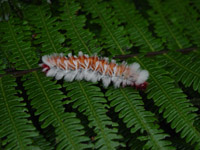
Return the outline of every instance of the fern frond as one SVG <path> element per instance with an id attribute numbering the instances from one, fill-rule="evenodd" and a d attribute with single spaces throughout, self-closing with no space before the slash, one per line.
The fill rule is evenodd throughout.
<path id="1" fill-rule="evenodd" d="M 26 81 L 24 82 L 24 86 L 31 101 L 32 99 L 31 104 L 36 110 L 36 115 L 40 115 L 39 120 L 41 122 L 43 122 L 42 127 L 43 129 L 51 124 L 52 125 L 56 128 L 55 132 L 57 136 L 57 143 L 59 143 L 57 149 L 66 149 L 70 150 L 73 149 L 77 150 L 91 147 L 91 145 L 87 144 L 83 144 L 83 142 L 88 142 L 89 140 L 90 139 L 82 135 L 84 135 L 83 127 L 84 126 L 80 125 L 80 120 L 76 118 L 76 117 L 75 113 L 64 113 L 64 108 L 61 101 L 65 97 L 59 89 L 62 87 L 59 85 L 55 85 L 55 82 L 51 82 L 47 77 L 41 74 L 35 72 L 34 74 L 26 77 L 25 76 Z"/>
<path id="2" fill-rule="evenodd" d="M 93 22 L 98 23 L 101 27 L 102 25 L 101 38 L 102 38 L 105 45 L 104 47 L 109 49 L 107 50 L 111 52 L 111 53 L 115 55 L 123 53 L 124 49 L 127 49 L 131 47 L 132 45 L 129 40 L 125 35 L 125 32 L 123 26 L 119 27 L 118 28 L 119 22 L 114 16 L 111 9 L 109 8 L 107 3 L 100 0 L 94 1 L 96 0 L 84 0 L 83 3 L 84 3 L 84 7 L 87 12 L 91 13 L 93 18 Z"/>
<path id="3" fill-rule="evenodd" d="M 5 76 L 5 77 L 0 78 L 0 138 L 2 138 L 2 143 L 5 149 L 22 150 L 30 150 L 33 148 L 32 143 L 32 138 L 37 136 L 38 134 L 35 130 L 34 126 L 33 125 L 30 121 L 29 122 L 27 118 L 31 116 L 26 112 L 27 110 L 25 107 L 25 103 L 22 103 L 23 99 L 16 96 L 17 92 L 15 89 L 16 85 L 15 80 L 15 78 L 9 76 Z"/>
<path id="4" fill-rule="evenodd" d="M 199 85 L 200 81 L 200 62 L 196 60 L 199 60 L 199 57 L 194 54 L 190 55 L 190 57 L 187 56 L 182 54 L 173 52 L 173 53 L 164 54 L 164 57 L 159 55 L 158 60 L 161 65 L 162 63 L 164 67 L 168 68 L 169 72 L 173 75 L 176 80 L 177 81 L 181 81 L 186 87 L 190 87 L 192 84 L 192 86 L 194 90 L 199 92 L 200 94 L 200 89 Z M 163 59 L 164 58 L 166 59 Z"/>
<path id="5" fill-rule="evenodd" d="M 72 45 L 70 47 L 77 55 L 79 51 L 92 55 L 91 54 L 100 52 L 102 48 L 101 49 L 100 45 L 97 40 L 94 39 L 94 34 L 89 31 L 88 29 L 84 29 L 86 18 L 84 15 L 78 15 L 78 12 L 81 7 L 79 4 L 79 3 L 70 0 L 64 1 L 63 2 L 64 8 L 63 6 L 61 10 L 62 14 L 61 16 L 62 22 L 61 21 L 62 28 L 63 30 L 67 30 L 67 32 L 66 34 L 68 39 L 70 39 L 69 43 Z"/>
<path id="6" fill-rule="evenodd" d="M 31 48 L 31 43 L 29 39 L 26 41 L 24 41 L 25 34 L 26 36 L 30 35 L 30 32 L 26 24 L 28 24 L 25 22 L 23 23 L 19 20 L 13 17 L 11 17 L 9 21 L 5 22 L 2 22 L 0 25 L 0 29 L 3 34 L 4 34 L 3 39 L 4 44 L 1 45 L 4 52 L 8 57 L 10 62 L 14 64 L 15 68 L 18 70 L 25 70 L 33 68 L 37 66 L 38 59 L 36 59 L 35 54 Z"/>
<path id="7" fill-rule="evenodd" d="M 144 105 L 138 92 L 135 91 L 131 88 L 122 88 L 114 89 L 112 88 L 107 91 L 106 95 L 111 102 L 111 107 L 115 107 L 115 111 L 119 113 L 119 117 L 124 119 L 123 120 L 125 124 L 126 122 L 127 128 L 131 128 L 131 132 L 134 133 L 139 130 L 142 135 L 137 138 L 141 140 L 142 141 L 148 141 L 144 146 L 145 149 L 169 149 L 169 148 L 173 149 L 173 147 L 168 147 L 171 143 L 167 141 L 163 140 L 169 135 L 162 133 L 164 132 L 158 128 L 160 127 L 154 124 L 154 123 L 156 119 L 152 113 L 148 111 L 145 110 L 143 105 Z"/>
<path id="8" fill-rule="evenodd" d="M 155 63 L 147 59 L 136 58 L 137 61 L 141 64 L 144 69 L 148 69 L 150 76 L 149 83 L 150 81 L 149 87 L 147 90 L 149 100 L 151 98 L 152 98 L 157 106 L 161 107 L 160 108 L 159 113 L 163 112 L 163 116 L 168 121 L 166 122 L 171 123 L 171 127 L 176 129 L 176 132 L 181 132 L 181 137 L 186 139 L 187 142 L 191 142 L 192 144 L 200 142 L 200 133 L 194 125 L 195 118 L 197 117 L 197 114 L 193 113 L 198 110 L 186 99 L 186 95 L 184 94 L 183 94 L 182 90 L 175 87 L 174 84 L 174 80 L 173 80 L 167 76 L 167 72 L 162 69 Z M 198 145 L 198 149 L 199 147 L 200 145 Z"/>
<path id="9" fill-rule="evenodd" d="M 130 39 L 134 44 L 134 46 L 139 46 L 140 48 L 140 52 L 157 51 L 162 50 L 163 48 L 162 43 L 160 40 L 160 39 L 153 37 L 151 33 L 148 29 L 149 24 L 136 9 L 134 5 L 134 3 L 126 1 L 127 0 L 113 0 L 111 4 L 113 6 L 117 16 L 120 21 L 126 24 L 125 28 L 128 34 L 130 34 Z"/>
<path id="10" fill-rule="evenodd" d="M 150 19 L 153 23 L 155 28 L 155 31 L 160 38 L 162 38 L 163 43 L 167 43 L 167 47 L 170 49 L 181 49 L 186 48 L 191 46 L 191 44 L 184 34 L 175 26 L 173 24 L 169 18 L 168 19 L 169 15 L 170 12 L 160 0 L 149 0 L 149 4 L 152 6 L 152 10 L 148 11 L 149 13 Z"/>
<path id="11" fill-rule="evenodd" d="M 198 19 L 198 12 L 196 12 L 189 3 L 191 2 L 188 0 L 181 1 L 177 0 L 169 0 L 162 4 L 166 7 L 168 11 L 171 10 L 169 16 L 170 21 L 179 28 L 183 33 L 189 37 L 190 37 L 194 44 L 200 46 L 200 23 Z"/>
<path id="12" fill-rule="evenodd" d="M 58 18 L 54 17 L 53 18 L 48 4 L 38 5 L 40 6 L 30 5 L 30 4 L 24 8 L 27 8 L 24 10 L 25 16 L 25 17 L 29 22 L 29 24 L 33 26 L 34 33 L 32 34 L 36 37 L 33 38 L 35 39 L 34 42 L 36 44 L 41 44 L 41 46 L 40 50 L 41 50 L 43 55 L 51 53 L 64 53 L 66 50 L 66 48 L 63 48 L 61 44 L 65 41 L 65 36 L 58 31 L 62 28 L 58 25 Z"/>
<path id="13" fill-rule="evenodd" d="M 184 34 L 182 34 L 176 25 L 172 24 L 169 23 L 169 13 L 171 9 L 167 9 L 172 5 L 166 5 L 160 4 L 159 0 L 150 0 L 151 4 L 155 7 L 154 10 L 158 11 L 158 15 L 155 14 L 154 15 L 152 11 L 150 14 L 156 24 L 155 23 L 156 32 L 162 37 L 170 39 L 173 39 L 173 43 L 172 41 L 167 41 L 166 43 L 169 48 L 169 49 L 173 49 L 186 47 L 190 46 L 189 41 L 185 38 Z M 164 62 L 166 65 L 166 67 L 170 67 L 170 72 L 175 76 L 178 81 L 182 81 L 183 84 L 187 87 L 193 84 L 194 91 L 195 90 L 199 90 L 198 84 L 199 84 L 200 79 L 200 75 L 198 69 L 199 68 L 198 64 L 191 63 L 191 57 L 189 56 L 185 56 L 176 53 L 176 56 L 173 52 L 173 54 L 165 54 L 159 59 L 160 63 Z M 181 17 L 175 18 L 179 21 L 183 20 L 182 21 L 181 26 L 185 21 L 191 23 L 189 24 L 196 25 L 186 16 L 187 19 Z M 198 35 L 198 31 L 200 31 L 196 26 L 191 27 L 194 28 L 191 32 L 190 34 L 193 34 L 192 31 L 197 33 L 193 35 L 198 37 L 197 40 L 200 36 L 200 34 Z M 173 17 L 179 16 L 183 16 L 179 14 L 180 15 L 176 15 Z M 184 2 L 183 4 L 179 4 L 180 6 L 182 5 L 184 6 Z M 187 5 L 187 0 L 186 3 L 185 5 Z"/>
<path id="14" fill-rule="evenodd" d="M 103 150 L 107 149 L 109 150 L 113 150 L 117 147 L 123 144 L 118 141 L 122 138 L 121 137 L 117 132 L 117 124 L 111 121 L 111 120 L 106 114 L 107 111 L 105 103 L 107 102 L 105 98 L 104 100 L 104 95 L 100 90 L 100 89 L 89 82 L 85 82 L 75 81 L 77 82 L 67 83 L 65 85 L 67 88 L 68 92 L 67 96 L 71 98 L 71 100 L 74 104 L 73 105 L 74 108 L 78 108 L 79 111 L 88 117 L 89 123 L 90 121 L 89 126 L 90 128 L 94 128 L 94 132 L 98 135 L 96 136 L 95 137 L 95 149 Z"/>

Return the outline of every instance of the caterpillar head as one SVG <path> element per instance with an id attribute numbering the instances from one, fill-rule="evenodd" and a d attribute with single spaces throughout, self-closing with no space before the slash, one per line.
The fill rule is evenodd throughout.
<path id="1" fill-rule="evenodd" d="M 43 68 L 42 71 L 46 73 L 50 70 L 50 67 L 49 66 L 45 64 L 43 64 L 39 65 Z"/>

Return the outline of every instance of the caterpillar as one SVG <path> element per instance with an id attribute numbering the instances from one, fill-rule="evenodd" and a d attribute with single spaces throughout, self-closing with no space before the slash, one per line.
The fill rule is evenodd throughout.
<path id="1" fill-rule="evenodd" d="M 135 62 L 129 65 L 125 62 L 121 64 L 117 64 L 115 60 L 112 60 L 109 62 L 108 58 L 104 57 L 105 58 L 100 58 L 96 55 L 94 55 L 90 57 L 88 55 L 84 54 L 81 52 L 79 52 L 78 56 L 73 56 L 70 52 L 67 57 L 62 54 L 58 54 L 46 55 L 42 57 L 42 61 L 43 63 L 39 65 L 43 68 L 42 71 L 46 73 L 46 76 L 51 77 L 55 77 L 56 80 L 61 80 L 64 76 L 64 80 L 69 81 L 77 80 L 81 80 L 85 79 L 87 81 L 96 82 L 102 80 L 103 85 L 105 88 L 108 87 L 111 82 L 113 83 L 115 88 L 122 86 L 122 87 L 129 86 L 135 87 L 139 89 L 146 89 L 148 83 L 146 81 L 148 78 L 149 74 L 147 70 L 141 70 L 139 64 Z"/>

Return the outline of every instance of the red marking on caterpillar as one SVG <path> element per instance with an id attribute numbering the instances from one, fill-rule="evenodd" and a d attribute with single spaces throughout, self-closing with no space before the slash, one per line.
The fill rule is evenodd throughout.
<path id="1" fill-rule="evenodd" d="M 46 73 L 50 70 L 50 67 L 47 65 L 46 64 L 42 64 L 41 67 L 44 69 L 42 71 Z"/>
<path id="2" fill-rule="evenodd" d="M 42 57 L 42 59 L 43 63 L 39 65 L 44 69 L 41 71 L 45 72 L 48 77 L 54 77 L 58 80 L 62 79 L 64 77 L 65 81 L 81 80 L 86 79 L 84 80 L 89 81 L 96 82 L 102 80 L 103 85 L 104 87 L 108 87 L 111 82 L 113 82 L 115 88 L 128 86 L 132 86 L 137 88 L 138 89 L 146 89 L 146 88 L 148 84 L 146 81 L 148 78 L 149 74 L 147 70 L 141 70 L 139 64 L 135 62 L 135 63 L 128 65 L 124 62 L 121 64 L 117 64 L 115 60 L 111 60 L 111 62 L 108 61 L 108 58 L 100 58 L 95 55 L 90 57 L 87 55 L 83 55 L 83 53 L 79 51 L 79 57 L 73 56 L 72 56 L 71 52 L 66 58 L 63 54 L 58 54 L 46 55 Z"/>

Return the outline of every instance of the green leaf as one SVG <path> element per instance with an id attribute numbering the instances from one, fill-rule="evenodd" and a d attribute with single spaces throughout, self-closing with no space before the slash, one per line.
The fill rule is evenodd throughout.
<path id="1" fill-rule="evenodd" d="M 62 20 L 61 24 L 63 30 L 67 30 L 67 38 L 70 39 L 71 48 L 77 55 L 79 51 L 81 51 L 87 54 L 91 54 L 100 52 L 102 48 L 101 49 L 100 45 L 96 39 L 94 39 L 94 34 L 89 31 L 90 30 L 84 29 L 86 18 L 84 15 L 77 15 L 77 14 L 81 7 L 79 4 L 79 3 L 70 0 L 64 1 L 63 2 L 64 7 L 59 10 L 62 12 L 61 18 Z"/>
<path id="2" fill-rule="evenodd" d="M 34 31 L 32 36 L 36 36 L 32 38 L 36 39 L 33 41 L 38 44 L 41 44 L 41 48 L 40 49 L 45 56 L 45 54 L 54 53 L 64 53 L 66 50 L 66 48 L 62 47 L 62 43 L 66 40 L 65 39 L 64 35 L 59 32 L 60 28 L 61 30 L 61 26 L 57 24 L 58 18 L 56 17 L 52 17 L 52 16 L 49 5 L 45 4 L 45 5 L 36 6 L 34 5 L 30 5 L 25 7 L 25 17 L 33 27 L 33 29 Z"/>
<path id="3" fill-rule="evenodd" d="M 35 130 L 34 126 L 33 125 L 27 118 L 31 116 L 27 113 L 27 109 L 25 107 L 25 103 L 24 103 L 22 98 L 15 96 L 17 93 L 15 89 L 16 85 L 15 80 L 15 78 L 8 76 L 0 78 L 0 138 L 4 139 L 3 140 L 2 143 L 5 149 L 10 149 L 31 150 L 33 142 L 32 143 L 32 138 L 36 137 L 38 134 Z"/>
<path id="4" fill-rule="evenodd" d="M 113 149 L 113 150 L 122 145 L 122 143 L 118 141 L 121 139 L 121 136 L 117 134 L 117 124 L 111 121 L 111 120 L 106 114 L 107 110 L 108 111 L 105 107 L 104 103 L 108 102 L 104 99 L 104 95 L 101 92 L 99 88 L 93 85 L 89 82 L 85 82 L 75 81 L 71 83 L 66 83 L 65 85 L 67 88 L 68 93 L 68 97 L 72 98 L 74 108 L 78 108 L 79 111 L 88 117 L 89 122 L 88 126 L 91 128 L 94 128 L 94 132 L 96 133 L 95 140 L 95 149 L 101 149 L 99 150 L 109 149 L 109 150 Z"/>
<path id="5" fill-rule="evenodd" d="M 147 21 L 137 10 L 134 5 L 134 3 L 129 2 L 125 0 L 113 0 L 111 4 L 114 8 L 114 11 L 116 11 L 116 14 L 119 20 L 124 23 L 128 23 L 127 24 L 125 27 L 126 30 L 129 35 L 130 33 L 130 39 L 134 44 L 134 46 L 139 46 L 140 48 L 140 52 L 157 51 L 162 50 L 163 48 L 162 43 L 160 40 L 160 39 L 153 37 L 151 32 L 149 31 L 148 26 L 149 28 L 149 24 Z"/>
<path id="6" fill-rule="evenodd" d="M 168 16 L 170 12 L 167 6 L 166 8 L 165 5 L 159 0 L 149 0 L 149 4 L 152 6 L 152 10 L 150 10 L 148 11 L 150 18 L 150 19 L 153 23 L 155 28 L 155 31 L 159 37 L 161 37 L 164 43 L 168 43 L 167 44 L 168 49 L 174 49 L 172 50 L 186 48 L 191 46 L 188 39 L 187 38 L 184 34 L 182 34 L 181 30 L 175 26 L 173 24 L 169 18 Z"/>
<path id="7" fill-rule="evenodd" d="M 110 8 L 107 8 L 108 4 L 105 2 L 100 1 L 102 0 L 97 1 L 93 0 L 84 0 L 84 6 L 86 11 L 92 14 L 93 20 L 93 22 L 98 23 L 102 28 L 101 33 L 101 37 L 103 41 L 105 44 L 105 48 L 107 48 L 113 55 L 122 54 L 124 49 L 129 49 L 132 45 L 129 41 L 127 37 L 126 38 L 124 28 L 123 26 L 119 27 L 118 26 L 120 22 L 118 22 L 117 17 L 116 19 Z"/>
<path id="8" fill-rule="evenodd" d="M 163 133 L 163 131 L 159 129 L 159 126 L 155 125 L 155 121 L 156 119 L 152 113 L 144 109 L 144 105 L 141 99 L 141 98 L 137 92 L 131 88 L 121 88 L 115 89 L 111 88 L 107 91 L 106 95 L 111 102 L 111 106 L 114 107 L 116 112 L 119 112 L 119 118 L 123 118 L 123 122 L 126 123 L 127 128 L 130 128 L 132 133 L 134 133 L 138 131 L 143 135 L 136 138 L 142 141 L 147 141 L 147 143 L 143 146 L 147 149 L 174 149 L 168 145 L 172 144 L 168 141 L 163 140 L 170 135 L 168 135 Z"/>

